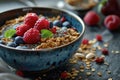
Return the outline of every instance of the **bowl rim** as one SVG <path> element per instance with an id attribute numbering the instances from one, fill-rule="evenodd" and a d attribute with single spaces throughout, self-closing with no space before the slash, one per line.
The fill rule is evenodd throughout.
<path id="1" fill-rule="evenodd" d="M 0 44 L 0 47 L 3 47 L 9 49 L 20 51 L 48 51 L 52 50 L 66 46 L 67 46 L 73 43 L 79 39 L 81 37 L 82 37 L 85 31 L 85 25 L 83 21 L 79 16 L 72 12 L 64 9 L 55 8 L 51 7 L 23 7 L 21 8 L 11 9 L 0 13 L 0 15 L 5 13 L 14 11 L 19 10 L 29 9 L 27 10 L 31 9 L 29 10 L 34 9 L 50 9 L 59 11 L 64 12 L 68 14 L 76 19 L 81 23 L 82 27 L 82 31 L 79 36 L 79 37 L 72 41 L 67 44 L 62 45 L 57 47 L 52 48 L 40 49 L 18 49 L 11 47 L 9 47 L 5 45 Z"/>

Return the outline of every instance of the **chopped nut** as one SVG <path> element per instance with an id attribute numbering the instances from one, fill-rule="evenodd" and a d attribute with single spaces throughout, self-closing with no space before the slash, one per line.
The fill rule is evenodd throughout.
<path id="1" fill-rule="evenodd" d="M 80 66 L 80 69 L 84 69 L 85 67 L 84 66 Z"/>
<path id="2" fill-rule="evenodd" d="M 105 42 L 104 47 L 108 47 L 108 43 L 106 43 Z"/>
<path id="3" fill-rule="evenodd" d="M 89 76 L 91 75 L 91 72 L 87 72 L 86 75 Z"/>
<path id="4" fill-rule="evenodd" d="M 105 62 L 103 63 L 108 66 L 109 66 L 109 63 Z"/>
<path id="5" fill-rule="evenodd" d="M 100 78 L 102 75 L 102 74 L 103 73 L 99 72 L 97 73 Z"/>
<path id="6" fill-rule="evenodd" d="M 92 68 L 91 71 L 94 72 L 95 70 L 95 68 Z"/>
<path id="7" fill-rule="evenodd" d="M 111 71 L 107 71 L 108 74 L 111 74 Z"/>
<path id="8" fill-rule="evenodd" d="M 91 59 L 95 58 L 95 54 L 94 53 L 90 53 L 86 55 L 86 59 Z"/>
<path id="9" fill-rule="evenodd" d="M 81 53 L 77 53 L 73 56 L 77 59 L 85 58 L 85 55 Z"/>
<path id="10" fill-rule="evenodd" d="M 118 53 L 120 53 L 119 51 L 115 51 L 116 55 Z"/>
<path id="11" fill-rule="evenodd" d="M 84 69 L 80 69 L 80 72 L 84 72 Z"/>
<path id="12" fill-rule="evenodd" d="M 111 78 L 107 79 L 110 80 L 114 80 Z"/>

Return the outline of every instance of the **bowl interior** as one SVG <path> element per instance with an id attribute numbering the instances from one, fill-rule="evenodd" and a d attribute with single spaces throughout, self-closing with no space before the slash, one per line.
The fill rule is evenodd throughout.
<path id="1" fill-rule="evenodd" d="M 61 9 L 59 9 L 51 8 L 53 9 L 49 8 L 45 8 L 33 7 L 35 8 L 29 7 L 24 8 L 16 9 L 8 11 L 1 13 L 0 14 L 0 26 L 4 25 L 5 21 L 16 18 L 20 16 L 22 16 L 26 14 L 26 13 L 33 12 L 37 13 L 38 15 L 42 14 L 42 15 L 50 17 L 56 16 L 60 15 L 58 16 L 64 16 L 77 30 L 80 34 L 81 35 L 77 38 L 81 38 L 79 37 L 82 36 L 84 32 L 85 28 L 83 21 L 77 16 L 73 13 L 72 12 Z M 28 49 L 22 49 L 24 50 L 28 50 L 31 51 L 29 50 L 33 51 L 34 50 Z M 7 48 L 15 49 L 16 48 L 8 47 Z M 1 45 L 0 46 L 6 47 L 7 46 Z"/>

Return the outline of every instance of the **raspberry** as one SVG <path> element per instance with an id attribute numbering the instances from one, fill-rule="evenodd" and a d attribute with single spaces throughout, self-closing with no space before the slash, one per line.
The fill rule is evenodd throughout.
<path id="1" fill-rule="evenodd" d="M 48 29 L 50 25 L 49 21 L 48 20 L 44 18 L 40 18 L 40 20 L 39 18 L 35 24 L 34 28 L 35 28 L 40 31 L 42 29 Z"/>
<path id="2" fill-rule="evenodd" d="M 29 29 L 29 26 L 25 24 L 21 24 L 23 25 L 19 25 L 16 29 L 16 34 L 19 36 L 23 36 L 25 32 Z"/>
<path id="3" fill-rule="evenodd" d="M 99 33 L 97 36 L 96 34 L 96 38 L 98 41 L 102 41 L 102 37 Z"/>
<path id="4" fill-rule="evenodd" d="M 53 34 L 55 34 L 57 30 L 56 27 L 54 27 L 49 30 L 52 31 Z"/>
<path id="5" fill-rule="evenodd" d="M 37 29 L 33 28 L 30 29 L 26 32 L 25 33 L 23 37 L 24 42 L 29 44 L 33 44 L 39 42 L 40 41 L 40 37 L 39 32 Z"/>
<path id="6" fill-rule="evenodd" d="M 120 26 L 120 18 L 118 16 L 114 15 L 110 15 L 106 17 L 104 21 L 104 25 L 110 30 L 115 30 L 119 28 Z"/>
<path id="7" fill-rule="evenodd" d="M 82 44 L 85 44 L 83 45 L 88 44 L 89 40 L 87 39 L 84 39 L 82 40 Z"/>
<path id="8" fill-rule="evenodd" d="M 97 57 L 95 60 L 96 63 L 103 63 L 104 62 L 104 58 L 102 57 Z"/>
<path id="9" fill-rule="evenodd" d="M 85 16 L 84 18 L 84 22 L 88 25 L 95 25 L 100 21 L 100 17 L 99 16 L 96 12 L 93 11 L 89 11 Z"/>
<path id="10" fill-rule="evenodd" d="M 109 53 L 107 49 L 105 47 L 104 49 L 103 47 L 102 52 L 104 55 L 108 55 Z"/>
<path id="11" fill-rule="evenodd" d="M 30 28 L 34 27 L 34 25 L 38 19 L 38 17 L 36 13 L 29 13 L 25 16 L 24 23 L 28 25 L 29 25 Z"/>
<path id="12" fill-rule="evenodd" d="M 17 72 L 16 70 L 16 74 L 19 76 L 23 77 L 24 76 L 23 72 L 18 70 Z"/>

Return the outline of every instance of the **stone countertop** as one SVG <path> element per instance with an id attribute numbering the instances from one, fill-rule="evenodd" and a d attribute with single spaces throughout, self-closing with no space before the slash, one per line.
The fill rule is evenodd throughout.
<path id="1" fill-rule="evenodd" d="M 102 34 L 105 39 L 109 38 L 110 37 L 108 44 L 109 42 L 109 48 L 108 46 L 109 51 L 109 55 L 105 57 L 105 60 L 109 63 L 109 67 L 107 67 L 104 65 L 99 65 L 95 63 L 92 64 L 92 68 L 93 67 L 97 70 L 90 76 L 86 76 L 86 74 L 87 70 L 83 71 L 85 72 L 80 72 L 78 76 L 74 79 L 67 79 L 70 80 L 78 80 L 78 79 L 81 75 L 82 79 L 83 80 L 108 80 L 109 77 L 113 78 L 113 80 L 119 80 L 120 78 L 120 54 L 114 54 L 113 55 L 112 50 L 115 51 L 120 51 L 120 30 L 118 30 L 114 32 L 110 32 L 104 27 L 103 23 L 104 17 L 103 15 L 99 13 L 101 17 L 101 22 L 97 25 L 95 27 L 91 27 L 86 25 L 86 31 L 84 37 L 85 38 L 91 39 L 95 38 L 95 35 L 98 34 Z M 73 68 L 79 69 L 77 68 L 79 68 L 81 64 L 84 64 L 80 61 L 79 61 L 75 64 L 71 64 L 63 65 L 55 69 L 49 71 L 45 73 L 38 73 L 37 71 L 37 74 L 33 72 L 34 73 L 31 73 L 25 72 L 25 76 L 28 77 L 29 77 L 34 80 L 36 79 L 41 80 L 62 80 L 58 78 L 60 78 L 60 73 L 66 70 L 66 71 L 70 71 L 72 67 Z M 11 9 L 23 7 L 26 7 L 26 5 L 22 3 L 15 0 L 0 0 L 0 12 L 1 12 Z M 42 1 L 40 0 L 35 0 L 38 1 L 37 5 L 41 6 L 45 6 L 44 4 L 46 4 L 48 3 L 47 0 L 40 2 L 39 1 Z M 49 2 L 49 4 L 47 5 L 46 6 L 52 6 L 53 7 L 57 5 L 54 5 L 55 1 L 58 1 L 56 0 L 52 1 L 54 2 L 51 2 L 52 0 L 48 0 Z M 83 17 L 83 16 L 85 12 L 83 14 L 82 10 L 81 12 L 76 12 L 79 16 Z M 99 77 L 97 74 L 97 72 L 102 72 L 102 77 Z M 107 74 L 107 70 L 111 71 L 111 74 Z M 38 4 L 38 2 L 43 4 L 41 5 Z M 39 79 L 39 76 L 43 78 L 41 79 Z M 93 10 L 97 10 L 95 9 L 97 8 L 93 9 Z M 98 53 L 99 55 L 99 52 Z"/>

